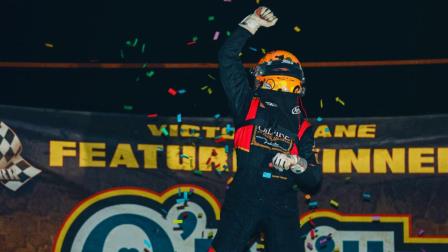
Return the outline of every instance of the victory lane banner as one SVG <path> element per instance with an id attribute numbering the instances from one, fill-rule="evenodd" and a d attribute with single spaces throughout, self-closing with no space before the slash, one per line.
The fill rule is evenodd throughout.
<path id="1" fill-rule="evenodd" d="M 118 114 L 75 112 L 0 106 L 0 181 L 3 186 L 0 190 L 0 246 L 2 251 L 206 251 L 215 234 L 226 189 L 237 169 L 233 143 L 234 129 L 230 118 L 171 118 Z M 304 251 L 429 251 L 448 251 L 448 197 L 446 198 L 448 166 L 448 115 L 383 118 L 337 118 L 311 119 L 316 139 L 316 154 L 323 167 L 324 179 L 320 193 L 311 196 L 298 193 L 301 216 L 297 224 L 302 226 Z M 257 239 L 250 251 L 264 251 L 263 239 Z"/>

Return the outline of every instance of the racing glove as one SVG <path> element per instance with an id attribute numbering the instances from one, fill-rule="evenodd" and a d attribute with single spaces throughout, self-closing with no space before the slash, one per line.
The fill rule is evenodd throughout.
<path id="1" fill-rule="evenodd" d="M 280 171 L 286 170 L 290 170 L 294 173 L 296 174 L 300 174 L 304 172 L 307 169 L 308 165 L 306 159 L 302 158 L 297 155 L 293 155 L 280 153 L 278 153 L 273 157 L 272 162 L 272 164 L 274 168 Z"/>
<path id="2" fill-rule="evenodd" d="M 259 28 L 259 27 L 263 26 L 264 27 L 270 27 L 276 24 L 278 18 L 274 15 L 272 11 L 266 7 L 263 6 L 258 8 L 253 13 L 249 15 L 240 22 L 239 25 L 247 30 L 253 35 L 254 35 Z"/>

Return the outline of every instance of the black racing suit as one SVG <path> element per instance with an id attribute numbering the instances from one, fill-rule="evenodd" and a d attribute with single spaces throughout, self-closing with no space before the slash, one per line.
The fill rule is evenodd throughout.
<path id="1" fill-rule="evenodd" d="M 249 242 L 260 230 L 265 234 L 266 244 L 266 251 L 274 252 L 301 251 L 305 248 L 300 242 L 299 231 L 299 219 L 297 191 L 293 189 L 294 185 L 307 194 L 317 192 L 322 178 L 321 166 L 316 162 L 312 149 L 314 144 L 313 129 L 308 127 L 299 140 L 297 132 L 304 123 L 304 119 L 301 112 L 291 113 L 293 107 L 297 107 L 299 99 L 296 94 L 265 90 L 254 90 L 250 87 L 247 74 L 240 59 L 239 54 L 251 34 L 243 28 L 238 27 L 223 45 L 219 52 L 220 78 L 226 94 L 228 98 L 236 129 L 236 135 L 240 129 L 246 126 L 252 127 L 250 138 L 250 149 L 236 147 L 238 170 L 226 195 L 221 214 L 221 218 L 217 233 L 212 245 L 217 252 L 243 251 L 248 249 Z M 294 145 L 298 148 L 298 155 L 308 161 L 308 168 L 303 174 L 295 174 L 289 170 L 281 172 L 271 168 L 269 164 L 278 152 L 290 153 Z M 247 119 L 248 114 L 254 97 L 259 99 L 255 118 Z"/>

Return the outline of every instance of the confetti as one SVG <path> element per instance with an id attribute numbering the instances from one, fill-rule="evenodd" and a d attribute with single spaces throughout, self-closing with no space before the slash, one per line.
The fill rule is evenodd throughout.
<path id="1" fill-rule="evenodd" d="M 213 16 L 209 16 L 208 19 L 208 21 L 214 21 L 215 19 L 215 17 Z"/>
<path id="2" fill-rule="evenodd" d="M 323 118 L 321 117 L 317 117 L 316 121 L 317 119 L 317 122 L 322 122 Z"/>
<path id="3" fill-rule="evenodd" d="M 161 130 L 164 136 L 168 136 L 169 135 L 168 131 L 166 127 L 162 127 L 164 128 L 161 128 Z"/>
<path id="4" fill-rule="evenodd" d="M 132 46 L 133 47 L 135 47 L 136 46 L 138 42 L 138 38 L 135 38 L 133 43 Z"/>
<path id="5" fill-rule="evenodd" d="M 226 31 L 226 35 L 229 36 L 231 35 L 231 32 L 230 31 Z"/>
<path id="6" fill-rule="evenodd" d="M 218 119 L 222 116 L 219 114 L 220 113 L 214 115 L 215 120 L 216 119 Z"/>
<path id="7" fill-rule="evenodd" d="M 183 222 L 183 220 L 175 219 L 173 220 L 173 224 L 182 224 Z"/>
<path id="8" fill-rule="evenodd" d="M 196 170 L 194 170 L 193 173 L 194 174 L 198 176 L 201 176 L 202 175 L 202 171 Z"/>
<path id="9" fill-rule="evenodd" d="M 217 31 L 214 33 L 213 40 L 217 41 L 215 40 L 218 40 L 220 33 L 221 32 Z"/>
<path id="10" fill-rule="evenodd" d="M 177 93 L 177 91 L 172 88 L 169 88 L 168 91 L 168 93 L 172 95 L 173 96 L 175 96 Z"/>
<path id="11" fill-rule="evenodd" d="M 308 201 L 309 200 L 311 199 L 311 195 L 309 194 L 305 194 L 304 198 Z"/>
<path id="12" fill-rule="evenodd" d="M 148 63 L 144 63 L 142 66 L 142 68 L 146 68 L 148 65 Z"/>
<path id="13" fill-rule="evenodd" d="M 260 4 L 260 0 L 256 0 L 256 4 Z"/>
<path id="14" fill-rule="evenodd" d="M 131 111 L 129 110 L 133 110 L 133 106 L 131 105 L 123 105 L 123 109 L 126 110 Z"/>
<path id="15" fill-rule="evenodd" d="M 197 42 L 198 38 L 198 36 L 194 36 L 192 39 L 193 42 Z"/>
<path id="16" fill-rule="evenodd" d="M 208 77 L 213 80 L 216 80 L 216 78 L 210 74 L 208 74 Z"/>
<path id="17" fill-rule="evenodd" d="M 316 201 L 312 201 L 308 203 L 308 207 L 311 208 L 316 208 L 318 206 L 318 202 Z"/>
<path id="18" fill-rule="evenodd" d="M 233 175 L 232 177 L 229 177 L 226 182 L 227 185 L 230 185 L 233 181 L 234 177 L 233 179 Z"/>
<path id="19" fill-rule="evenodd" d="M 186 92 L 186 90 L 185 89 L 181 89 L 177 91 L 179 94 L 185 94 Z"/>
<path id="20" fill-rule="evenodd" d="M 371 194 L 366 192 L 365 191 L 362 195 L 364 201 L 370 201 L 371 199 Z"/>
<path id="21" fill-rule="evenodd" d="M 204 90 L 208 88 L 207 84 L 206 86 L 201 87 L 201 90 Z"/>
<path id="22" fill-rule="evenodd" d="M 190 45 L 188 46 L 196 44 L 196 41 L 191 41 L 187 42 L 187 45 Z"/>
<path id="23" fill-rule="evenodd" d="M 334 200 L 330 200 L 330 205 L 334 207 L 334 208 L 338 208 L 339 207 L 339 203 L 338 202 Z"/>
<path id="24" fill-rule="evenodd" d="M 295 26 L 294 29 L 295 32 L 300 32 L 301 30 L 302 29 L 298 26 Z"/>
<path id="25" fill-rule="evenodd" d="M 232 134 L 235 130 L 235 129 L 233 126 L 232 128 L 230 124 L 226 124 L 226 134 Z"/>
<path id="26" fill-rule="evenodd" d="M 150 118 L 154 118 L 158 117 L 158 114 L 156 113 L 152 113 L 154 114 L 147 114 L 147 117 Z"/>
<path id="27" fill-rule="evenodd" d="M 229 146 L 227 145 L 225 145 L 225 153 L 229 153 Z"/>
<path id="28" fill-rule="evenodd" d="M 257 49 L 253 47 L 249 47 L 249 49 L 255 52 L 257 52 Z"/>
<path id="29" fill-rule="evenodd" d="M 213 92 L 214 91 L 210 88 L 208 88 L 207 91 L 210 96 Z"/>
<path id="30" fill-rule="evenodd" d="M 122 49 L 120 51 L 120 56 L 123 60 L 125 56 L 124 57 L 124 53 Z"/>
<path id="31" fill-rule="evenodd" d="M 272 173 L 268 172 L 263 172 L 263 173 L 262 177 L 265 178 L 270 179 L 272 177 Z"/>
<path id="32" fill-rule="evenodd" d="M 264 244 L 257 244 L 256 247 L 257 251 L 264 250 L 265 246 Z"/>
<path id="33" fill-rule="evenodd" d="M 266 54 L 266 49 L 262 48 L 261 49 L 262 53 L 265 54 Z"/>
<path id="34" fill-rule="evenodd" d="M 227 139 L 225 139 L 222 137 L 218 139 L 215 139 L 215 143 L 218 143 L 223 142 Z"/>
<path id="35" fill-rule="evenodd" d="M 155 71 L 153 70 L 146 72 L 146 76 L 149 78 L 153 77 L 155 73 Z"/>
<path id="36" fill-rule="evenodd" d="M 322 110 L 323 106 L 323 101 L 324 100 L 320 99 L 320 107 Z"/>
<path id="37" fill-rule="evenodd" d="M 142 55 L 145 51 L 146 43 L 143 43 L 141 50 Z"/>
<path id="38" fill-rule="evenodd" d="M 317 230 L 313 229 L 311 229 L 310 234 L 311 238 L 314 240 L 316 236 L 315 232 L 317 232 Z"/>
<path id="39" fill-rule="evenodd" d="M 182 122 L 182 115 L 179 113 L 177 116 L 177 122 L 180 123 Z"/>
<path id="40" fill-rule="evenodd" d="M 45 46 L 48 48 L 54 48 L 54 45 L 51 43 L 45 43 Z"/>
<path id="41" fill-rule="evenodd" d="M 339 103 L 343 106 L 345 106 L 345 102 L 343 101 L 338 97 L 337 98 L 336 96 L 335 101 Z"/>
<path id="42" fill-rule="evenodd" d="M 423 229 L 419 229 L 418 234 L 418 236 L 422 236 L 424 234 L 424 230 Z"/>

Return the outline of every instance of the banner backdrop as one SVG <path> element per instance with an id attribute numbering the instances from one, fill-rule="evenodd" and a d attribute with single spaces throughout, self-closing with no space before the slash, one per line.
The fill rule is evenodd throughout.
<path id="1" fill-rule="evenodd" d="M 108 251 L 126 252 L 149 251 L 206 251 L 215 233 L 220 217 L 220 207 L 233 174 L 238 169 L 232 143 L 234 129 L 229 118 L 151 118 L 144 116 L 60 111 L 0 106 L 0 187 L 0 251 Z M 417 117 L 310 119 L 315 126 L 316 152 L 323 167 L 324 181 L 319 193 L 306 198 L 299 192 L 299 206 L 302 214 L 298 223 L 302 228 L 304 251 L 384 252 L 391 251 L 448 251 L 448 115 L 416 116 Z M 252 246 L 251 251 L 264 251 L 262 234 Z"/>

